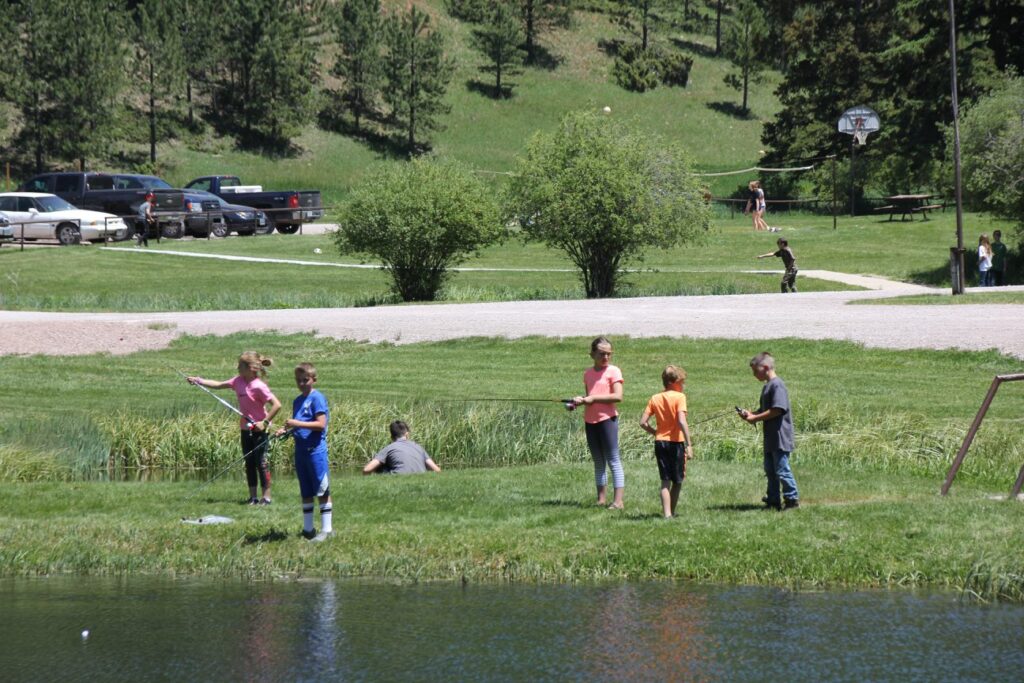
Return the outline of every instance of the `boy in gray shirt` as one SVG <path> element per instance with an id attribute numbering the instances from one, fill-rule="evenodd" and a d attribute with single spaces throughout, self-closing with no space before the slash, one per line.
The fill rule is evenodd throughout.
<path id="1" fill-rule="evenodd" d="M 409 428 L 405 422 L 395 421 L 389 425 L 392 443 L 380 450 L 366 465 L 363 469 L 363 475 L 379 472 L 398 474 L 407 474 L 424 473 L 428 470 L 439 473 L 442 469 L 435 463 L 421 446 L 408 438 Z"/>
<path id="2" fill-rule="evenodd" d="M 767 479 L 767 493 L 763 501 L 769 509 L 789 509 L 799 507 L 799 495 L 796 483 L 789 464 L 789 457 L 795 446 L 793 425 L 787 388 L 782 379 L 776 375 L 774 358 L 768 352 L 761 352 L 750 361 L 750 366 L 755 377 L 765 383 L 760 396 L 758 413 L 740 410 L 740 417 L 751 425 L 763 421 L 764 459 L 764 469 Z"/>

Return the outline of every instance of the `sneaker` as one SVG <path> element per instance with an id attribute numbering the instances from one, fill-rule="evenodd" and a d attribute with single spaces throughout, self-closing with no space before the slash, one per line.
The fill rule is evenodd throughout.
<path id="1" fill-rule="evenodd" d="M 315 538 L 317 534 L 315 530 L 308 530 L 303 529 L 301 533 L 302 537 L 308 540 L 311 540 Z"/>
<path id="2" fill-rule="evenodd" d="M 258 505 L 260 501 L 256 498 L 255 497 L 251 497 L 246 504 L 251 505 Z"/>
<path id="3" fill-rule="evenodd" d="M 795 499 L 786 499 L 784 502 L 784 509 L 792 509 L 799 508 L 800 504 L 799 505 L 799 500 L 794 498 Z"/>
<path id="4" fill-rule="evenodd" d="M 325 541 L 332 536 L 333 536 L 333 532 L 322 532 L 314 536 L 314 537 L 309 539 L 311 543 L 320 543 Z"/>
<path id="5" fill-rule="evenodd" d="M 261 498 L 258 502 L 257 504 L 263 506 L 272 504 L 272 500 L 270 499 L 265 498 Z"/>
<path id="6" fill-rule="evenodd" d="M 784 508 L 781 503 L 773 503 L 765 501 L 764 506 L 764 510 L 771 510 L 780 511 Z"/>

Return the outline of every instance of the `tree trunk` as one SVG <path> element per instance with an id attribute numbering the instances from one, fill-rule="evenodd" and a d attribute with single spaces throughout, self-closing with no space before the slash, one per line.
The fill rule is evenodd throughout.
<path id="1" fill-rule="evenodd" d="M 743 72 L 743 88 L 742 109 L 743 113 L 748 111 L 748 94 L 749 72 L 749 67 L 744 67 Z"/>
<path id="2" fill-rule="evenodd" d="M 648 37 L 649 29 L 648 25 L 649 15 L 649 6 L 646 2 L 643 7 L 642 14 L 642 48 L 645 52 L 648 47 Z"/>
<path id="3" fill-rule="evenodd" d="M 155 100 L 155 72 L 152 55 L 149 56 L 149 111 L 150 145 L 150 156 L 151 162 L 155 164 L 156 160 L 156 123 Z"/>
<path id="4" fill-rule="evenodd" d="M 715 55 L 718 56 L 721 50 L 721 20 L 723 4 L 723 0 L 718 0 L 716 10 L 716 40 Z"/>
<path id="5" fill-rule="evenodd" d="M 527 0 L 525 7 L 526 14 L 525 18 L 526 28 L 525 26 L 527 58 L 529 64 L 533 64 L 536 58 L 535 51 L 535 46 L 534 25 L 535 21 L 534 12 L 535 14 L 534 0 Z"/>

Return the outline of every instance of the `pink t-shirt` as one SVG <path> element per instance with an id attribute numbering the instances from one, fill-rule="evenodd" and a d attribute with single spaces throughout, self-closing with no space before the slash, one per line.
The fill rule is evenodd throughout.
<path id="1" fill-rule="evenodd" d="M 609 365 L 601 371 L 594 368 L 588 368 L 584 373 L 584 382 L 587 392 L 587 396 L 600 396 L 611 395 L 615 384 L 625 382 L 619 368 L 613 365 Z M 619 415 L 614 403 L 594 403 L 585 406 L 585 422 L 595 424 Z"/>
<path id="2" fill-rule="evenodd" d="M 266 403 L 275 398 L 267 385 L 263 380 L 256 378 L 248 382 L 240 376 L 236 376 L 229 381 L 237 396 L 240 411 L 254 421 L 259 422 L 266 418 L 267 413 L 265 407 Z M 240 422 L 243 429 L 248 426 L 243 418 Z"/>

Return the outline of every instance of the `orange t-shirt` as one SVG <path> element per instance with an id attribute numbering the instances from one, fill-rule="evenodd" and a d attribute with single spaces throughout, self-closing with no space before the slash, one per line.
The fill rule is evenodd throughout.
<path id="1" fill-rule="evenodd" d="M 650 397 L 646 410 L 656 418 L 657 426 L 656 440 L 675 442 L 684 442 L 683 434 L 678 422 L 678 412 L 687 412 L 687 403 L 685 394 L 675 389 L 670 389 Z"/>

